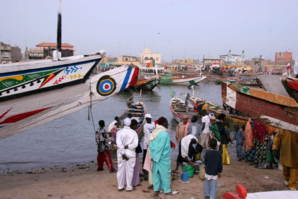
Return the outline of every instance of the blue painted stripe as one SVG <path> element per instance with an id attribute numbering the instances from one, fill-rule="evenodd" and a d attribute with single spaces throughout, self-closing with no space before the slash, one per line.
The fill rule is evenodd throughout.
<path id="1" fill-rule="evenodd" d="M 128 69 L 125 77 L 122 85 L 120 90 L 124 90 L 125 89 L 127 85 L 132 71 L 132 67 L 129 67 Z"/>

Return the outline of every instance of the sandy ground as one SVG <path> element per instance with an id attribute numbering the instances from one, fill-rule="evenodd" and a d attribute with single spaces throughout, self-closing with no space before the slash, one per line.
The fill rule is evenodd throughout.
<path id="1" fill-rule="evenodd" d="M 0 175 L 0 199 L 46 199 L 89 199 L 116 199 L 120 198 L 127 199 L 135 199 L 152 198 L 152 192 L 145 194 L 142 190 L 146 188 L 148 184 L 144 182 L 132 192 L 117 192 L 116 173 L 110 173 L 106 170 L 97 172 L 95 163 L 89 163 L 67 168 L 61 168 L 39 169 L 28 172 L 14 172 Z M 231 165 L 225 166 L 221 177 L 218 181 L 218 194 L 219 198 L 225 191 L 234 191 L 235 184 L 240 183 L 244 184 L 247 188 L 249 192 L 267 191 L 276 190 L 286 190 L 284 185 L 281 171 L 277 170 L 257 169 L 244 162 L 233 161 Z M 195 198 L 196 199 L 203 198 L 203 183 L 196 174 L 188 183 L 184 183 L 179 180 L 173 180 L 173 189 L 180 192 L 178 195 L 172 196 L 161 195 L 162 198 L 185 199 Z"/>

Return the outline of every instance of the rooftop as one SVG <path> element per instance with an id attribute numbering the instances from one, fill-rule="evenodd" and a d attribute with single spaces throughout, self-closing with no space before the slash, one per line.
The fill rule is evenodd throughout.
<path id="1" fill-rule="evenodd" d="M 43 42 L 38 44 L 37 43 L 36 47 L 50 47 L 55 48 L 57 44 L 53 42 Z M 63 48 L 71 48 L 71 50 L 74 46 L 72 44 L 66 43 L 62 43 L 61 46 Z"/>

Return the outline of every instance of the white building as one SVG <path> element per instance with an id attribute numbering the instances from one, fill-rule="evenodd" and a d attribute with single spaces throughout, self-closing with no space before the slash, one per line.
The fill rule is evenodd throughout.
<path id="1" fill-rule="evenodd" d="M 228 54 L 224 55 L 220 55 L 220 57 L 224 62 L 225 64 L 230 65 L 237 65 L 243 63 L 244 59 L 244 52 L 243 50 L 241 54 L 233 54 L 232 55 L 231 50 L 229 50 Z"/>
<path id="2" fill-rule="evenodd" d="M 160 64 L 161 62 L 161 55 L 157 53 L 152 52 L 150 49 L 145 48 L 143 52 L 142 52 L 140 56 L 141 58 L 141 63 L 144 64 L 148 64 L 146 63 L 150 62 L 154 65 L 156 64 Z"/>

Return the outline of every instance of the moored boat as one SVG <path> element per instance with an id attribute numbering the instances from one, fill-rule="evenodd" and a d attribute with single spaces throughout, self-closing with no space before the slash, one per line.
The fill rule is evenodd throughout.
<path id="1" fill-rule="evenodd" d="M 296 78 L 286 78 L 282 80 L 282 82 L 289 95 L 292 97 L 296 100 L 297 103 L 298 101 L 298 79 Z"/>
<path id="2" fill-rule="evenodd" d="M 61 117 L 67 114 L 77 111 L 94 103 L 105 99 L 135 84 L 137 80 L 138 72 L 138 68 L 129 66 L 121 67 L 91 75 L 90 71 L 83 77 L 70 82 L 68 76 L 73 75 L 80 76 L 80 69 L 70 74 L 66 72 L 69 68 L 59 69 L 59 77 L 55 77 L 55 73 L 50 73 L 43 76 L 36 71 L 36 79 L 33 78 L 35 70 L 30 69 L 30 75 L 28 78 L 26 71 L 16 71 L 18 76 L 1 74 L 5 78 L 0 81 L 3 84 L 10 82 L 15 83 L 4 88 L 5 96 L 1 95 L 0 112 L 0 139 L 7 137 L 50 121 Z M 57 61 L 55 66 L 59 67 L 62 62 Z M 35 68 L 38 71 L 43 67 Z M 6 79 L 9 77 L 13 79 Z"/>
<path id="3" fill-rule="evenodd" d="M 181 85 L 187 85 L 196 84 L 205 79 L 207 77 L 203 75 L 199 75 L 197 76 L 189 76 L 173 77 L 172 80 L 172 84 Z"/>
<path id="4" fill-rule="evenodd" d="M 131 114 L 133 119 L 137 120 L 139 124 L 137 130 L 135 130 L 139 133 L 141 133 L 143 128 L 145 115 L 146 114 L 146 110 L 145 106 L 143 102 L 133 102 L 132 99 L 129 99 L 127 103 L 127 110 L 119 117 L 122 119 L 126 118 L 129 115 L 127 114 Z"/>
<path id="5" fill-rule="evenodd" d="M 135 88 L 137 90 L 152 91 L 159 83 L 159 79 L 155 78 L 151 78 L 149 79 L 144 79 L 138 80 L 136 84 L 133 88 Z"/>
<path id="6" fill-rule="evenodd" d="M 53 53 L 53 60 L 46 60 L 0 65 L 0 139 L 4 138 L 53 120 L 91 105 L 96 102 L 103 100 L 131 86 L 135 85 L 138 75 L 138 67 L 124 66 L 106 71 L 99 71 L 92 74 L 105 54 L 101 53 L 90 55 L 74 56 L 65 58 L 61 58 L 62 30 L 61 1 L 60 2 L 60 8 L 58 13 L 57 34 L 57 45 L 56 49 Z"/>
<path id="7" fill-rule="evenodd" d="M 6 64 L 0 65 L 0 100 L 2 101 L 7 99 L 21 96 L 36 92 L 40 92 L 44 90 L 52 89 L 58 87 L 60 88 L 67 85 L 80 83 L 85 81 L 90 75 L 90 74 L 96 67 L 102 58 L 102 54 L 97 54 L 93 55 L 78 56 L 63 58 L 58 61 L 50 60 L 34 61 L 21 63 L 11 64 Z"/>
<path id="8" fill-rule="evenodd" d="M 198 83 L 206 78 L 207 77 L 203 75 L 187 76 L 183 76 L 185 75 L 179 76 L 165 75 L 160 77 L 160 84 L 167 84 L 182 85 L 186 85 L 186 86 L 194 84 L 198 84 Z"/>
<path id="9" fill-rule="evenodd" d="M 241 86 L 233 84 L 222 83 L 222 97 L 224 105 L 230 109 L 234 109 L 251 117 L 256 118 L 261 118 L 267 120 L 271 125 L 288 130 L 296 132 L 298 131 L 298 105 L 295 100 L 289 97 L 285 96 L 278 95 L 270 92 L 258 89 L 246 87 Z"/>
<path id="10" fill-rule="evenodd" d="M 186 118 L 190 118 L 195 115 L 198 115 L 198 113 L 193 111 L 193 108 L 190 106 L 185 104 L 185 100 L 184 102 L 182 99 L 175 97 L 171 99 L 170 104 L 170 110 L 175 120 L 179 122 Z"/>

